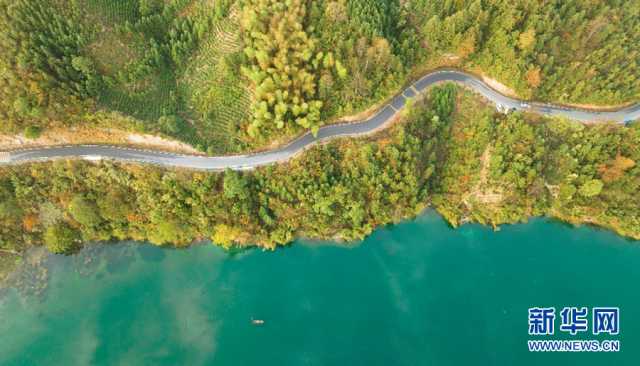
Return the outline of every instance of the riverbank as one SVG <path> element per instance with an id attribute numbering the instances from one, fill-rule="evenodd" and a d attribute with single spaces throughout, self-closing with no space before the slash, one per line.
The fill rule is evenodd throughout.
<path id="1" fill-rule="evenodd" d="M 562 120 L 546 119 L 528 120 L 524 114 L 499 114 L 472 93 L 452 86 L 437 87 L 391 128 L 366 138 L 338 140 L 312 148 L 289 162 L 242 173 L 231 171 L 217 173 L 122 164 L 110 162 L 61 161 L 10 167 L 0 170 L 4 214 L 1 218 L 2 248 L 19 251 L 26 247 L 45 244 L 53 252 L 75 252 L 83 242 L 131 239 L 181 247 L 203 238 L 210 238 L 221 246 L 258 245 L 268 250 L 286 244 L 298 237 L 334 238 L 346 241 L 360 240 L 380 226 L 413 217 L 428 206 L 434 207 L 454 226 L 470 221 L 492 226 L 526 221 L 531 217 L 548 215 L 574 222 L 592 223 L 611 228 L 631 237 L 637 237 L 640 232 L 638 185 L 640 133 L 638 128 L 607 125 L 589 126 Z"/>
<path id="2" fill-rule="evenodd" d="M 60 262 L 62 257 L 54 255 L 41 246 L 26 247 L 19 256 L 10 257 L 0 252 L 0 300 L 10 292 L 15 290 L 23 299 L 44 299 L 48 293 L 54 264 Z M 138 251 L 137 246 L 149 247 L 150 243 L 140 242 L 129 242 L 123 245 L 106 242 L 94 242 L 83 246 L 81 250 L 72 254 L 73 269 L 78 275 L 89 277 L 101 276 L 106 260 L 109 273 L 114 273 L 121 267 L 134 260 Z M 583 220 L 558 214 L 545 217 L 530 217 L 520 223 L 493 225 L 493 232 L 497 233 L 505 230 L 512 231 L 512 227 L 527 226 L 529 222 L 556 221 L 573 230 L 585 230 L 615 233 L 619 237 L 630 241 L 622 245 L 633 245 L 640 242 L 639 232 L 626 232 L 624 228 L 608 223 Z M 450 229 L 455 232 L 465 232 L 478 224 L 470 216 L 462 219 L 463 224 L 444 220 L 443 214 L 431 208 L 427 208 L 415 217 L 406 217 L 394 219 L 395 224 L 375 227 L 370 235 L 375 236 L 376 232 L 389 230 L 396 225 L 406 225 L 410 222 L 428 217 L 430 221 L 435 220 L 442 220 L 447 223 Z M 366 244 L 368 237 L 362 240 L 346 240 L 338 235 L 331 237 L 313 238 L 301 233 L 302 238 L 295 238 L 295 242 L 304 242 L 311 247 L 322 247 L 326 246 L 348 248 Z M 248 242 L 238 242 L 224 250 L 230 255 L 246 251 L 260 249 L 262 245 Z M 181 249 L 191 249 L 204 245 L 220 245 L 212 242 L 196 241 Z M 162 252 L 155 252 L 145 256 L 160 260 L 166 255 Z M 159 250 L 171 252 L 172 247 L 164 247 Z M 251 240 L 251 236 L 246 236 L 245 240 Z M 433 233 L 428 234 L 433 238 Z M 116 249 L 110 248 L 115 245 Z"/>
<path id="3" fill-rule="evenodd" d="M 415 365 L 420 363 L 462 365 L 515 364 L 525 366 L 576 363 L 587 366 L 601 365 L 604 360 L 620 366 L 635 365 L 638 355 L 640 297 L 636 291 L 630 291 L 640 278 L 636 265 L 640 259 L 640 247 L 606 231 L 586 227 L 574 229 L 544 218 L 503 228 L 499 233 L 479 225 L 466 225 L 453 231 L 435 212 L 427 212 L 412 220 L 379 229 L 358 245 L 298 240 L 289 248 L 270 253 L 252 249 L 235 255 L 210 245 L 195 246 L 185 250 L 168 250 L 147 244 L 126 242 L 88 246 L 76 256 L 54 256 L 47 265 L 50 269 L 49 287 L 44 296 L 24 298 L 12 291 L 0 298 L 0 365 L 35 364 L 39 365 L 90 364 L 94 365 L 133 364 L 176 365 L 301 364 L 312 360 L 322 365 L 373 364 Z M 552 305 L 557 309 L 577 303 L 587 306 L 615 306 L 620 308 L 620 335 L 621 353 L 531 353 L 527 351 L 527 308 Z M 592 339 L 591 331 L 572 336 L 556 329 L 556 334 L 544 339 Z M 91 251 L 94 260 L 85 266 L 79 259 Z M 266 320 L 263 326 L 252 325 L 251 318 Z M 243 352 L 252 343 L 253 352 Z"/>

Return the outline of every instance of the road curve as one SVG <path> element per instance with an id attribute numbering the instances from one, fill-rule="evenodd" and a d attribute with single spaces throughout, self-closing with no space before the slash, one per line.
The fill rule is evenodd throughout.
<path id="1" fill-rule="evenodd" d="M 328 125 L 321 128 L 315 138 L 311 133 L 307 133 L 283 147 L 254 154 L 212 157 L 186 155 L 156 151 L 97 145 L 79 145 L 37 148 L 4 152 L 0 152 L 0 165 L 12 165 L 24 163 L 60 159 L 78 159 L 97 160 L 104 159 L 131 162 L 138 162 L 163 166 L 205 170 L 222 170 L 227 169 L 246 170 L 265 165 L 286 161 L 299 153 L 321 141 L 339 137 L 357 136 L 372 133 L 386 126 L 404 107 L 407 101 L 437 83 L 452 82 L 474 90 L 493 103 L 502 111 L 520 110 L 548 116 L 560 116 L 583 122 L 610 122 L 623 123 L 640 119 L 640 104 L 612 111 L 599 111 L 536 103 L 525 102 L 502 95 L 474 76 L 459 71 L 443 70 L 430 73 L 418 80 L 392 99 L 389 104 L 385 105 L 371 118 L 358 122 Z"/>

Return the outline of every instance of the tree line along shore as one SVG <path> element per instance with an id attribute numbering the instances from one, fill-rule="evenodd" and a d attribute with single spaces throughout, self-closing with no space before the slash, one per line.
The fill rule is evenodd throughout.
<path id="1" fill-rule="evenodd" d="M 53 253 L 73 253 L 83 242 L 133 239 L 161 245 L 185 246 L 200 239 L 209 239 L 224 247 L 254 245 L 271 249 L 288 243 L 298 236 L 349 241 L 363 238 L 379 226 L 415 216 L 428 206 L 433 207 L 455 226 L 471 221 L 489 225 L 524 222 L 530 217 L 545 215 L 573 223 L 589 223 L 609 228 L 627 237 L 640 238 L 640 198 L 637 194 L 640 184 L 640 130 L 639 126 L 592 125 L 515 113 L 507 115 L 498 113 L 472 93 L 450 84 L 433 88 L 424 99 L 416 102 L 394 126 L 369 138 L 341 139 L 312 148 L 289 162 L 260 168 L 251 172 L 228 171 L 220 173 L 161 168 L 152 166 L 109 162 L 61 161 L 7 167 L 0 170 L 0 246 L 4 253 L 20 253 L 31 245 L 44 245 Z"/>
<path id="2" fill-rule="evenodd" d="M 305 1 L 241 0 L 236 1 L 162 0 L 0 0 L 0 132 L 34 138 L 52 128 L 96 127 L 148 133 L 183 141 L 210 155 L 256 150 L 361 111 L 393 95 L 405 82 L 429 69 L 446 66 L 478 71 L 505 84 L 522 98 L 561 103 L 616 105 L 636 101 L 640 95 L 640 1 L 495 0 L 431 1 L 333 0 Z M 209 173 L 107 162 L 64 161 L 0 168 L 0 255 L 4 268 L 30 246 L 44 245 L 54 253 L 73 253 L 84 241 L 133 239 L 180 247 L 199 239 L 211 239 L 219 245 L 258 245 L 270 249 L 301 236 L 352 240 L 364 237 L 376 227 L 416 215 L 426 207 L 434 207 L 454 226 L 473 221 L 493 226 L 524 221 L 531 216 L 547 215 L 574 223 L 588 223 L 606 227 L 628 237 L 640 238 L 639 197 L 639 130 L 637 126 L 587 125 L 517 113 L 502 116 L 470 93 L 449 85 L 432 89 L 424 99 L 413 104 L 396 125 L 369 138 L 339 140 L 313 148 L 289 163 L 261 168 L 251 173 Z"/>

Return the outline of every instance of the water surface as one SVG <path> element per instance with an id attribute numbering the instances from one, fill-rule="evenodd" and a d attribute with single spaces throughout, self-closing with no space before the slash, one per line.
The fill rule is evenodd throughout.
<path id="1" fill-rule="evenodd" d="M 209 244 L 182 250 L 159 249 L 152 246 L 127 243 L 107 246 L 91 255 L 53 258 L 49 288 L 44 299 L 25 299 L 12 292 L 0 299 L 0 365 L 542 365 L 602 365 L 637 365 L 640 354 L 640 295 L 636 289 L 640 279 L 640 245 L 611 233 L 586 227 L 574 228 L 542 218 L 527 224 L 503 227 L 499 233 L 474 224 L 451 230 L 438 215 L 430 212 L 410 222 L 378 230 L 362 243 L 348 247 L 338 244 L 297 241 L 293 246 L 273 252 L 254 250 L 231 254 Z M 620 306 L 622 353 L 592 354 L 530 354 L 527 349 L 527 309 L 534 306 Z M 251 318 L 266 320 L 264 326 L 251 325 Z"/>

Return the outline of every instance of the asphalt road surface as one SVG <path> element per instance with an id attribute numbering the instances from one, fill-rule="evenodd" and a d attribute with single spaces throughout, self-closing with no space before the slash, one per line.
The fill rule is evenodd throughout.
<path id="1" fill-rule="evenodd" d="M 412 84 L 383 107 L 372 117 L 364 121 L 349 123 L 328 125 L 321 128 L 315 138 L 311 133 L 307 133 L 283 147 L 254 154 L 213 157 L 195 156 L 120 147 L 93 145 L 81 145 L 46 147 L 4 152 L 0 152 L 0 164 L 14 164 L 61 159 L 78 159 L 97 160 L 104 159 L 131 162 L 138 162 L 163 166 L 208 170 L 222 170 L 227 169 L 246 170 L 265 165 L 286 161 L 301 152 L 319 142 L 333 138 L 366 135 L 385 127 L 404 107 L 407 100 L 416 96 L 435 84 L 446 82 L 453 82 L 473 90 L 495 104 L 497 109 L 504 112 L 519 110 L 549 116 L 560 116 L 583 122 L 607 122 L 624 123 L 640 119 L 640 104 L 617 110 L 607 111 L 599 111 L 536 103 L 525 102 L 502 95 L 474 76 L 458 71 L 438 71 L 429 74 Z"/>

